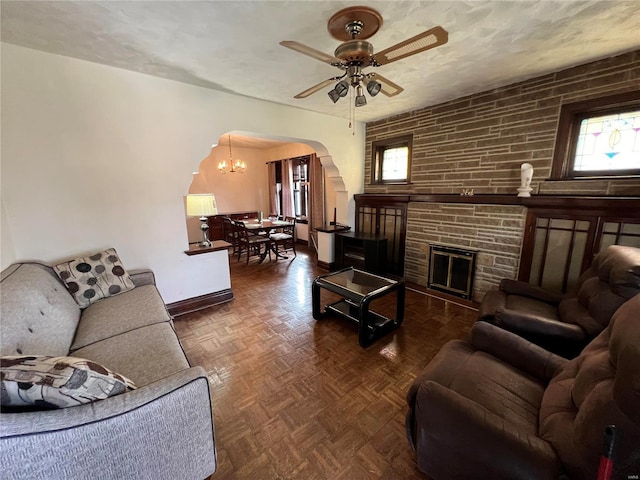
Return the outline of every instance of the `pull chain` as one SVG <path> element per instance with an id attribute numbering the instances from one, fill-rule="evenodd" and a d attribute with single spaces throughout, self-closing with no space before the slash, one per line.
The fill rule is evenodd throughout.
<path id="1" fill-rule="evenodd" d="M 350 88 L 350 100 L 349 98 L 350 111 L 349 128 L 352 129 L 352 135 L 355 135 L 354 127 L 355 113 L 355 105 L 353 95 L 353 88 Z"/>

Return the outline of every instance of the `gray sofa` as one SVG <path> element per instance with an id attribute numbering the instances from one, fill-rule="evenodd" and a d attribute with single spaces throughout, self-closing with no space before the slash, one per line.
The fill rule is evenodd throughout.
<path id="1" fill-rule="evenodd" d="M 87 404 L 60 409 L 2 414 L 0 418 L 0 476 L 4 479 L 183 479 L 204 479 L 216 470 L 216 461 L 211 400 L 208 379 L 203 368 L 190 366 L 174 330 L 172 320 L 155 285 L 155 277 L 149 269 L 128 272 L 136 287 L 132 290 L 100 300 L 82 311 L 50 267 L 40 263 L 18 263 L 2 271 L 1 283 L 0 352 L 2 356 L 24 355 L 72 356 L 91 360 L 131 379 L 138 389 Z"/>

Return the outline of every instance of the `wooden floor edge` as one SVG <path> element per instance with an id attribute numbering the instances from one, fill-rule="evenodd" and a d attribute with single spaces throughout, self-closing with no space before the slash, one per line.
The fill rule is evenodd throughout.
<path id="1" fill-rule="evenodd" d="M 220 291 L 202 295 L 197 297 L 194 297 L 167 304 L 167 308 L 170 314 L 175 317 L 183 315 L 228 302 L 234 299 L 234 295 L 232 289 L 226 289 Z"/>
<path id="2" fill-rule="evenodd" d="M 453 304 L 473 310 L 479 310 L 479 304 L 473 301 L 460 298 L 445 293 L 430 289 L 415 283 L 411 282 L 406 282 L 406 288 L 413 291 L 429 296 L 437 298 Z"/>

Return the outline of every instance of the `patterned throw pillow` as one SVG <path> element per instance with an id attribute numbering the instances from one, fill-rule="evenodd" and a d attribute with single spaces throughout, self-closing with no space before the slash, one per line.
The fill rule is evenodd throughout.
<path id="1" fill-rule="evenodd" d="M 71 407 L 107 398 L 137 388 L 131 380 L 89 360 L 74 357 L 24 356 L 5 356 L 0 358 L 0 395 L 2 408 L 8 407 L 13 410 L 22 407 L 35 407 L 39 409 L 51 409 Z"/>
<path id="2" fill-rule="evenodd" d="M 54 266 L 55 271 L 81 308 L 85 308 L 98 300 L 130 290 L 134 288 L 133 282 L 124 268 L 117 254 L 115 249 L 111 248 L 85 258 L 80 258 Z"/>

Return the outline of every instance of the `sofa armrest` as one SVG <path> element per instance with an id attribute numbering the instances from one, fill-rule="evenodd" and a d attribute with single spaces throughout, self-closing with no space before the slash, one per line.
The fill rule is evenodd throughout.
<path id="1" fill-rule="evenodd" d="M 146 285 L 155 285 L 155 275 L 151 269 L 135 269 L 127 272 L 136 287 Z"/>
<path id="2" fill-rule="evenodd" d="M 529 312 L 520 311 L 509 309 L 503 309 L 495 312 L 493 324 L 513 332 L 546 337 L 555 337 L 566 341 L 578 343 L 585 343 L 588 339 L 587 335 L 583 328 L 578 325 L 562 322 Z"/>
<path id="3" fill-rule="evenodd" d="M 500 290 L 508 294 L 528 297 L 537 300 L 553 305 L 558 305 L 564 296 L 551 292 L 541 288 L 522 281 L 507 279 L 502 279 L 500 285 Z"/>
<path id="4" fill-rule="evenodd" d="M 478 322 L 471 328 L 471 342 L 476 349 L 483 351 L 539 379 L 549 381 L 557 369 L 565 363 L 566 359 L 542 348 L 511 332 L 485 322 Z"/>
<path id="5" fill-rule="evenodd" d="M 421 470 L 434 478 L 455 478 L 478 479 L 493 478 L 557 480 L 562 472 L 561 465 L 555 451 L 549 443 L 534 435 L 524 432 L 476 403 L 433 381 L 427 381 L 422 384 L 417 394 L 413 419 L 415 423 L 416 460 Z"/>
<path id="6" fill-rule="evenodd" d="M 0 424 L 0 462 L 3 466 L 3 478 L 12 479 L 22 478 L 39 479 L 53 478 L 82 479 L 97 476 L 106 479 L 137 478 L 172 479 L 177 478 L 201 480 L 215 472 L 216 462 L 211 401 L 208 378 L 202 367 L 193 367 L 133 391 L 90 404 L 58 410 L 10 414 L 3 414 Z"/>

